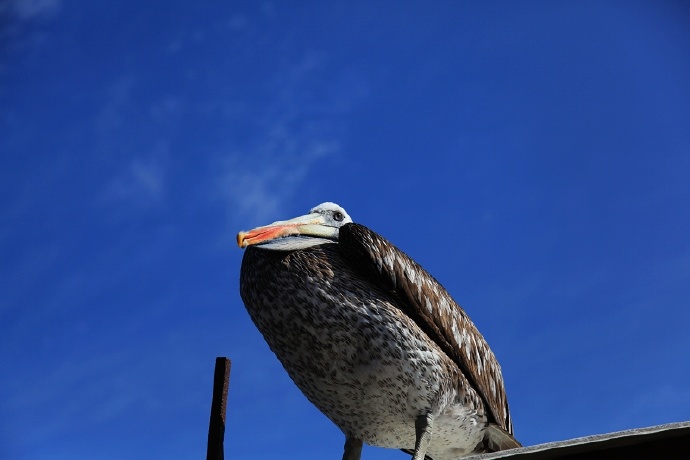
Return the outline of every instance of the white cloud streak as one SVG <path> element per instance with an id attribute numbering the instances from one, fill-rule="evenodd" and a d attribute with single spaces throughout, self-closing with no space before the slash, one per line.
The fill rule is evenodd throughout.
<path id="1" fill-rule="evenodd" d="M 341 116 L 351 109 L 366 93 L 365 84 L 341 80 L 325 83 L 316 77 L 323 69 L 323 60 L 317 56 L 311 54 L 273 77 L 269 84 L 275 95 L 273 103 L 257 116 L 258 135 L 241 145 L 229 145 L 222 157 L 216 183 L 218 192 L 225 202 L 230 219 L 241 218 L 245 223 L 256 224 L 281 216 L 280 210 L 305 183 L 318 165 L 325 159 L 338 154 L 342 145 L 344 128 Z M 322 89 L 318 95 L 312 93 L 314 87 Z"/>
<path id="2" fill-rule="evenodd" d="M 62 0 L 14 0 L 9 2 L 6 6 L 15 17 L 20 20 L 29 20 L 49 18 L 58 13 L 62 7 Z"/>
<path id="3" fill-rule="evenodd" d="M 230 215 L 240 215 L 254 221 L 259 222 L 276 215 L 285 202 L 290 199 L 306 179 L 309 173 L 321 159 L 338 151 L 340 145 L 336 139 L 305 139 L 299 140 L 285 133 L 278 139 L 263 142 L 248 151 L 236 151 L 225 160 L 223 170 L 217 181 L 221 194 L 226 201 Z M 258 160 L 253 167 L 241 168 L 238 159 L 242 157 L 256 158 Z"/>
<path id="4" fill-rule="evenodd" d="M 103 198 L 105 202 L 122 201 L 134 204 L 141 207 L 146 207 L 159 202 L 164 198 L 165 192 L 165 183 L 166 169 L 164 164 L 160 161 L 153 158 L 143 159 L 138 158 L 133 160 L 126 166 L 125 170 L 113 178 L 106 187 L 103 193 Z"/>

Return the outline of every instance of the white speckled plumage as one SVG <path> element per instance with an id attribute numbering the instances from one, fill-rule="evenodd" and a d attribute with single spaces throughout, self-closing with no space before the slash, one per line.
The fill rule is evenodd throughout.
<path id="1" fill-rule="evenodd" d="M 520 446 L 512 436 L 512 429 L 500 366 L 483 338 L 464 312 L 436 280 L 405 254 L 383 238 L 365 227 L 353 223 L 342 208 L 330 202 L 312 209 L 310 216 L 324 213 L 327 224 L 336 228 L 336 237 L 313 245 L 289 242 L 292 235 L 270 248 L 259 244 L 248 248 L 243 259 L 240 284 L 241 296 L 252 319 L 292 379 L 307 397 L 345 433 L 348 442 L 417 451 L 417 457 L 424 454 L 419 438 L 428 441 L 418 424 L 426 416 L 429 422 L 425 429 L 431 437 L 425 454 L 435 460 L 452 460 L 475 452 Z M 345 458 L 358 458 L 360 452 L 346 449 Z M 337 211 L 339 220 L 331 218 Z"/>

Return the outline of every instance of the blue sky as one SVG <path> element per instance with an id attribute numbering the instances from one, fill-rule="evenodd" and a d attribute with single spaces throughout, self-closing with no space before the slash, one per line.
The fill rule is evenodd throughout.
<path id="1" fill-rule="evenodd" d="M 690 7 L 683 1 L 501 2 L 236 2 L 4 0 L 0 6 L 0 458 L 19 459 L 204 458 L 215 356 L 233 359 L 225 448 L 229 459 L 340 458 L 343 436 L 294 387 L 251 323 L 239 297 L 238 280 L 242 251 L 235 246 L 235 232 L 301 214 L 322 201 L 336 201 L 357 221 L 385 235 L 440 280 L 478 325 L 502 363 L 518 439 L 528 444 L 690 419 L 690 28 Z M 366 459 L 403 459 L 399 451 L 365 449 Z"/>

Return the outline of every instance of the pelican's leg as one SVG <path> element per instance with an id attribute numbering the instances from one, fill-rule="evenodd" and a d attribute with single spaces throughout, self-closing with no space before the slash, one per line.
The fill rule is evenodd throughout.
<path id="1" fill-rule="evenodd" d="M 414 456 L 413 454 L 412 460 L 424 460 L 427 449 L 431 441 L 433 422 L 432 415 L 430 414 L 419 415 L 415 421 L 416 438 Z"/>
<path id="2" fill-rule="evenodd" d="M 363 443 L 361 440 L 346 436 L 346 440 L 342 460 L 360 460 Z"/>

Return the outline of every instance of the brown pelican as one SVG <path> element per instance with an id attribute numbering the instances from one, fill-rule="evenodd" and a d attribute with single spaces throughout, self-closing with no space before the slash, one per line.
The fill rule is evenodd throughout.
<path id="1" fill-rule="evenodd" d="M 239 247 L 248 247 L 243 258 L 240 279 L 241 297 L 253 321 L 291 378 L 311 402 L 346 434 L 343 460 L 359 460 L 363 443 L 413 452 L 413 459 L 452 460 L 474 453 L 501 450 L 520 446 L 514 437 L 500 366 L 484 339 L 464 311 L 435 279 L 403 252 L 378 234 L 359 224 L 355 224 L 343 208 L 333 203 L 323 203 L 313 208 L 307 215 L 241 232 L 237 236 Z"/>

